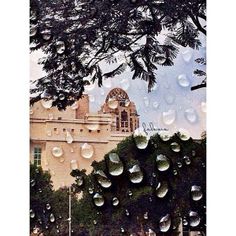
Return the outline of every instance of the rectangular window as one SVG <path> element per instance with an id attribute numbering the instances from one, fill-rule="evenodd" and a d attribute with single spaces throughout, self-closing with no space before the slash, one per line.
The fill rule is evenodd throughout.
<path id="1" fill-rule="evenodd" d="M 41 166 L 41 150 L 42 152 L 41 147 L 37 146 L 38 147 L 34 147 L 33 155 L 34 159 L 34 165 L 39 166 Z"/>

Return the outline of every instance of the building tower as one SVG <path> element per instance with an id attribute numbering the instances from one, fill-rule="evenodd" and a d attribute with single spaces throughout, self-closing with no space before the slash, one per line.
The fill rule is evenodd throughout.
<path id="1" fill-rule="evenodd" d="M 111 130 L 112 132 L 123 133 L 123 132 L 132 133 L 133 131 L 139 127 L 139 116 L 137 113 L 136 107 L 134 103 L 135 102 L 130 101 L 129 97 L 125 91 L 119 88 L 114 88 L 109 92 L 107 96 L 104 104 L 101 108 L 101 112 L 104 114 L 112 114 L 113 121 L 111 126 Z"/>

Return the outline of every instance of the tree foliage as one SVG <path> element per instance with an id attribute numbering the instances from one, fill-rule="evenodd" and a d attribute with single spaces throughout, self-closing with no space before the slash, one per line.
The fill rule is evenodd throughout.
<path id="1" fill-rule="evenodd" d="M 40 62 L 43 66 L 46 76 L 35 81 L 31 90 L 32 96 L 31 103 L 43 99 L 52 99 L 54 105 L 60 109 L 64 109 L 82 96 L 85 85 L 96 82 L 101 87 L 105 77 L 113 77 L 128 68 L 133 72 L 132 80 L 138 78 L 147 81 L 149 91 L 156 82 L 158 66 L 172 66 L 178 53 L 178 46 L 190 47 L 196 49 L 201 45 L 198 37 L 200 32 L 206 35 L 206 30 L 202 23 L 206 18 L 205 14 L 206 6 L 205 0 L 81 0 L 57 0 L 53 1 L 41 0 L 30 0 L 30 33 L 31 51 L 40 49 L 46 54 L 45 58 L 41 58 Z M 109 71 L 102 71 L 104 63 L 113 64 Z"/>
<path id="2" fill-rule="evenodd" d="M 91 235 L 137 235 L 138 231 L 142 235 L 146 232 L 151 229 L 158 235 L 177 235 L 177 229 L 182 217 L 184 224 L 184 230 L 198 231 L 205 232 L 205 226 L 206 220 L 205 211 L 206 197 L 205 199 L 206 175 L 205 169 L 206 165 L 206 140 L 195 141 L 191 139 L 184 141 L 180 138 L 180 134 L 176 134 L 167 141 L 163 141 L 158 134 L 150 138 L 148 146 L 144 149 L 137 148 L 136 144 L 137 140 L 132 136 L 118 144 L 117 148 L 106 154 L 103 161 L 98 162 L 94 161 L 92 165 L 94 171 L 90 174 L 86 174 L 84 170 L 73 170 L 70 174 L 76 178 L 75 184 L 73 184 L 75 192 L 83 193 L 83 197 L 79 202 L 76 212 L 76 217 L 89 231 Z M 109 163 L 109 153 L 117 153 L 124 167 L 123 173 L 117 176 L 111 174 Z M 143 177 L 142 182 L 132 183 L 129 171 L 135 164 L 140 167 Z M 170 166 L 165 171 L 158 169 L 156 159 L 161 153 L 168 158 Z M 171 217 L 171 228 L 166 232 L 160 232 L 160 227 L 159 222 L 162 217 L 168 215 Z M 202 197 L 197 200 L 192 198 L 192 186 L 200 186 Z M 200 224 L 193 226 L 189 215 L 191 211 L 196 212 L 200 218 Z M 95 205 L 94 196 L 99 193 L 104 199 L 104 204 L 100 206 Z M 104 173 L 106 177 L 103 181 L 110 181 L 111 185 L 103 185 L 98 175 L 99 171 Z M 161 196 L 158 191 L 160 186 L 167 186 L 168 192 Z M 174 143 L 180 144 L 180 152 L 173 151 L 171 147 Z M 113 203 L 115 197 L 119 200 L 119 204 L 114 207 Z"/>

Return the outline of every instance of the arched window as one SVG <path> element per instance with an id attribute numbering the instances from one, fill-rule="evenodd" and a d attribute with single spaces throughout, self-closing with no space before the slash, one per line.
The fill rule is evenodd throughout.
<path id="1" fill-rule="evenodd" d="M 121 113 L 121 127 L 128 127 L 128 115 L 126 111 L 124 109 Z"/>

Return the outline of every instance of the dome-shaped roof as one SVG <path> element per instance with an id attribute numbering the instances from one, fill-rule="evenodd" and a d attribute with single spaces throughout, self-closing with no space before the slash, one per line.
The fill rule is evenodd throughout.
<path id="1" fill-rule="evenodd" d="M 115 88 L 111 90 L 108 94 L 106 98 L 106 102 L 108 102 L 109 98 L 114 98 L 118 101 L 130 101 L 128 96 L 126 92 L 120 88 Z"/>

